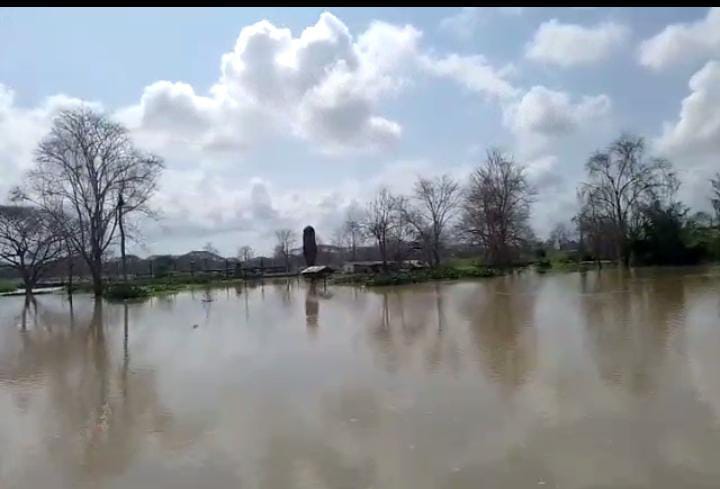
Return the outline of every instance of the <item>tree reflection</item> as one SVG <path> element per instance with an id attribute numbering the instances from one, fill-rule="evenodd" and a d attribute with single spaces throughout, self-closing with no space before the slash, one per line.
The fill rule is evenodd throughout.
<path id="1" fill-rule="evenodd" d="M 584 296 L 581 302 L 593 356 L 602 379 L 607 383 L 620 384 L 635 394 L 644 394 L 654 390 L 659 381 L 658 377 L 669 347 L 668 342 L 685 306 L 685 289 L 677 277 L 657 275 L 651 270 L 646 270 L 635 276 L 622 269 L 600 271 L 598 281 L 603 285 L 593 294 Z"/>
<path id="2" fill-rule="evenodd" d="M 537 364 L 537 334 L 532 324 L 535 304 L 535 292 L 521 288 L 518 277 L 508 276 L 485 282 L 484 293 L 479 297 L 470 297 L 464 308 L 471 321 L 470 331 L 475 343 L 480 362 L 488 372 L 490 377 L 505 386 L 515 388 L 526 382 Z"/>
<path id="3" fill-rule="evenodd" d="M 161 404 L 155 388 L 155 372 L 149 369 L 131 369 L 131 326 L 129 305 L 108 306 L 98 299 L 90 307 L 77 312 L 75 307 L 64 310 L 44 305 L 39 299 L 35 304 L 24 304 L 21 316 L 25 318 L 25 329 L 20 331 L 21 341 L 14 347 L 12 341 L 6 348 L 20 348 L 15 356 L 3 351 L 3 358 L 15 358 L 13 362 L 0 363 L 0 376 L 13 379 L 11 386 L 30 386 L 31 392 L 43 390 L 48 396 L 30 395 L 30 406 L 45 432 L 54 434 L 43 438 L 48 457 L 68 472 L 63 474 L 63 479 L 76 480 L 76 486 L 124 473 L 150 433 L 168 434 L 172 427 L 172 418 Z M 113 351 L 123 356 L 114 362 Z M 108 324 L 119 326 L 108 331 Z"/>

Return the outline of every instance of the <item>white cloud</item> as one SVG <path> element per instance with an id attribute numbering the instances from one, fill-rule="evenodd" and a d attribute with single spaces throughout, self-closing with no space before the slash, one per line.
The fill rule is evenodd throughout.
<path id="1" fill-rule="evenodd" d="M 720 61 L 710 61 L 689 79 L 690 94 L 683 100 L 678 118 L 675 122 L 665 124 L 662 135 L 654 141 L 656 151 L 671 158 L 674 162 L 685 184 L 681 190 L 682 194 L 689 204 L 700 207 L 708 207 L 707 199 L 709 190 L 708 177 L 720 169 L 720 113 L 717 109 L 720 105 Z"/>
<path id="2" fill-rule="evenodd" d="M 704 57 L 720 55 L 720 7 L 714 7 L 709 9 L 705 18 L 691 23 L 682 23 L 669 25 L 658 34 L 642 42 L 639 49 L 639 55 L 640 63 L 647 67 L 658 70 L 677 62 L 700 59 Z"/>
<path id="3" fill-rule="evenodd" d="M 526 57 L 533 60 L 563 67 L 594 64 L 605 59 L 629 37 L 629 30 L 624 26 L 610 22 L 601 23 L 594 26 L 587 27 L 575 24 L 563 24 L 556 19 L 552 19 L 541 24 L 535 34 L 533 39 L 526 47 Z"/>
<path id="4" fill-rule="evenodd" d="M 264 20 L 242 29 L 233 48 L 219 59 L 219 76 L 207 93 L 181 81 L 160 80 L 146 86 L 136 103 L 112 111 L 110 115 L 130 128 L 138 145 L 163 156 L 167 165 L 153 203 L 163 217 L 162 222 L 147 227 L 148 252 L 180 251 L 194 245 L 188 243 L 213 239 L 223 252 L 230 251 L 238 241 L 268 244 L 274 228 L 311 222 L 327 235 L 350 201 L 367 198 L 377 185 L 376 175 L 360 181 L 350 179 L 332 188 L 319 182 L 317 188 L 277 186 L 244 165 L 269 146 L 301 144 L 309 148 L 308 154 L 380 150 L 393 146 L 403 134 L 403 125 L 383 113 L 384 103 L 410 86 L 418 75 L 449 78 L 472 91 L 507 101 L 519 93 L 505 78 L 508 69 L 496 71 L 482 56 L 431 55 L 419 48 L 422 33 L 410 25 L 400 26 L 376 21 L 354 38 L 345 24 L 330 13 L 323 13 L 316 23 L 297 34 Z M 82 101 L 61 95 L 50 97 L 40 106 L 27 109 L 15 105 L 12 91 L 0 85 L 0 194 L 19 181 L 21 172 L 32 164 L 32 153 L 38 141 L 49 130 L 51 118 L 59 109 Z M 379 174 L 397 187 L 404 180 L 386 168 Z"/>
<path id="5" fill-rule="evenodd" d="M 242 29 L 232 51 L 222 55 L 220 77 L 207 96 L 197 95 L 192 87 L 184 83 L 156 82 L 145 89 L 139 104 L 122 110 L 119 116 L 137 132 L 148 136 L 148 142 L 160 145 L 175 144 L 181 140 L 201 150 L 234 149 L 245 146 L 262 137 L 264 131 L 288 132 L 317 145 L 320 150 L 373 149 L 392 145 L 401 135 L 401 125 L 378 114 L 381 97 L 394 94 L 405 82 L 404 75 L 414 62 L 421 33 L 411 26 L 398 26 L 376 21 L 355 40 L 344 23 L 330 13 L 324 12 L 316 23 L 295 37 L 289 29 L 277 27 L 265 20 Z"/>
<path id="6" fill-rule="evenodd" d="M 514 16 L 521 15 L 524 11 L 524 7 L 462 7 L 458 13 L 444 18 L 440 22 L 440 29 L 450 33 L 459 38 L 465 40 L 470 39 L 477 28 L 483 21 L 488 19 L 488 14 L 492 12 L 496 12 L 501 14 Z"/>
<path id="7" fill-rule="evenodd" d="M 518 140 L 518 145 L 525 155 L 536 155 L 545 150 L 550 141 L 559 137 L 573 133 L 581 126 L 590 123 L 596 124 L 597 120 L 608 116 L 612 107 L 611 100 L 607 95 L 585 96 L 575 101 L 565 92 L 555 91 L 542 86 L 534 86 L 523 95 L 521 99 L 505 107 L 503 117 L 504 124 L 511 130 Z"/>
<path id="8" fill-rule="evenodd" d="M 19 182 L 21 174 L 32 166 L 33 160 L 33 152 L 38 143 L 49 129 L 52 120 L 58 112 L 64 109 L 80 105 L 83 101 L 63 95 L 57 95 L 46 98 L 42 104 L 34 108 L 24 108 L 15 104 L 15 95 L 13 91 L 0 83 L 0 176 L 0 201 L 5 199 L 10 188 Z M 99 107 L 98 103 L 85 103 L 94 107 Z"/>
<path id="9" fill-rule="evenodd" d="M 435 75 L 452 79 L 471 91 L 478 92 L 492 97 L 507 98 L 518 94 L 518 90 L 505 79 L 500 72 L 488 64 L 483 56 L 479 55 L 465 56 L 451 54 L 441 58 L 434 58 L 430 56 L 422 56 L 420 60 L 421 64 L 426 71 Z"/>

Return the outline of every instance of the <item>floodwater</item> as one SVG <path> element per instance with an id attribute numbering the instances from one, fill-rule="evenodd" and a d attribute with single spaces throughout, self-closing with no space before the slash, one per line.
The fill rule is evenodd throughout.
<path id="1" fill-rule="evenodd" d="M 720 488 L 720 269 L 689 268 L 537 275 L 529 273 L 492 279 L 366 290 L 350 287 L 311 288 L 297 281 L 245 288 L 189 292 L 136 304 L 95 303 L 89 296 L 77 296 L 72 306 L 62 296 L 41 296 L 27 309 L 21 297 L 0 299 L 0 488 L 9 489 L 156 488 L 160 489 L 293 488 L 693 488 Z"/>

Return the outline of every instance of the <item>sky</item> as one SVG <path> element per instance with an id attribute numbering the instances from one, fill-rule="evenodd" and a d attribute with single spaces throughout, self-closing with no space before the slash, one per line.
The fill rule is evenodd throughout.
<path id="1" fill-rule="evenodd" d="M 577 210 L 576 193 L 588 157 L 624 132 L 645 137 L 649 154 L 672 160 L 682 181 L 679 197 L 696 210 L 709 209 L 710 177 L 720 166 L 720 8 L 396 8 L 88 9 L 0 9 L 0 201 L 33 164 L 33 151 L 60 110 L 84 104 L 103 111 L 128 127 L 137 146 L 162 156 L 167 164 L 152 202 L 160 220 L 142 223 L 143 239 L 130 249 L 141 255 L 185 252 L 210 242 L 225 255 L 234 255 L 241 245 L 251 244 L 258 253 L 271 254 L 276 228 L 314 226 L 321 241 L 329 244 L 349 208 L 362 206 L 382 184 L 399 193 L 409 193 L 416 177 L 449 174 L 464 184 L 490 148 L 499 148 L 525 166 L 537 194 L 532 210 L 532 228 L 543 238 L 555 224 L 568 221 Z"/>

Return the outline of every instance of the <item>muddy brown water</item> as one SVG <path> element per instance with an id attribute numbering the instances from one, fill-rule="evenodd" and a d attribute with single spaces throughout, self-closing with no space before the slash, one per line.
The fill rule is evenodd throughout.
<path id="1" fill-rule="evenodd" d="M 21 297 L 0 298 L 0 489 L 166 488 L 171 489 L 258 488 L 720 488 L 720 270 L 713 267 L 537 275 L 525 274 L 486 280 L 438 283 L 370 290 L 347 287 L 311 288 L 297 281 L 259 286 L 188 292 L 129 305 L 94 302 L 90 296 L 76 296 L 72 305 L 62 296 L 41 296 L 27 308 Z"/>

